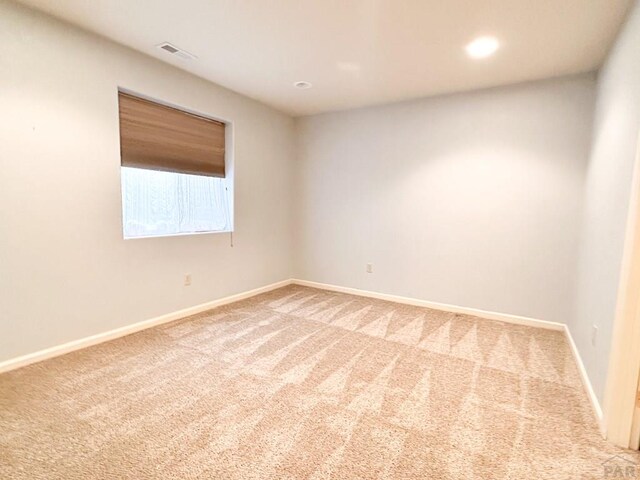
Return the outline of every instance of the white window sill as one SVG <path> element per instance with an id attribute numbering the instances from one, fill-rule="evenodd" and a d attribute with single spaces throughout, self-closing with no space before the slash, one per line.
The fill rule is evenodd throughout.
<path id="1" fill-rule="evenodd" d="M 218 234 L 229 233 L 233 233 L 233 230 L 223 230 L 219 231 L 214 231 L 192 232 L 185 233 L 165 234 L 151 235 L 137 236 L 131 237 L 123 236 L 124 240 L 129 240 L 150 239 L 154 238 L 175 237 L 179 237 L 201 235 Z"/>

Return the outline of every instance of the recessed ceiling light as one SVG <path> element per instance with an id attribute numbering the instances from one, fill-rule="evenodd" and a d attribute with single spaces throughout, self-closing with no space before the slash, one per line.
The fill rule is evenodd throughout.
<path id="1" fill-rule="evenodd" d="M 304 81 L 299 81 L 294 83 L 294 86 L 299 89 L 308 89 L 312 87 L 312 84 L 308 82 Z"/>
<path id="2" fill-rule="evenodd" d="M 495 53 L 499 47 L 499 41 L 494 37 L 484 36 L 476 39 L 470 43 L 465 47 L 466 52 L 470 57 L 478 59 L 485 58 Z"/>

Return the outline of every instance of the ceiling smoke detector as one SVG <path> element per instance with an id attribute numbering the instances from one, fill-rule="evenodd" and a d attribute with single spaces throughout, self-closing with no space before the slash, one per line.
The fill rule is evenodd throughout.
<path id="1" fill-rule="evenodd" d="M 165 42 L 156 46 L 160 49 L 170 54 L 180 58 L 184 60 L 192 60 L 197 58 L 196 56 L 167 42 Z"/>

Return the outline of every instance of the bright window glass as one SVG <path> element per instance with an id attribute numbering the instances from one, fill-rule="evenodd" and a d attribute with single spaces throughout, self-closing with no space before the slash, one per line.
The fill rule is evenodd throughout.
<path id="1" fill-rule="evenodd" d="M 131 238 L 211 232 L 223 232 L 232 230 L 232 219 L 229 182 L 226 178 L 221 178 L 151 170 L 127 167 L 122 167 L 123 229 L 125 238 Z"/>

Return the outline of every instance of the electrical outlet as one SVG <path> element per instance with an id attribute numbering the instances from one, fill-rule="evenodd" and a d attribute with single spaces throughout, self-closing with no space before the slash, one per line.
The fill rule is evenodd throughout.
<path id="1" fill-rule="evenodd" d="M 184 277 L 184 286 L 190 286 L 192 281 L 191 274 L 186 274 Z"/>
<path id="2" fill-rule="evenodd" d="M 371 263 L 367 263 L 366 268 L 366 272 L 369 273 L 373 273 L 373 265 Z"/>
<path id="3" fill-rule="evenodd" d="M 593 325 L 592 328 L 591 336 L 591 340 L 592 346 L 595 346 L 596 344 L 597 337 L 598 331 L 598 327 L 597 325 Z"/>

